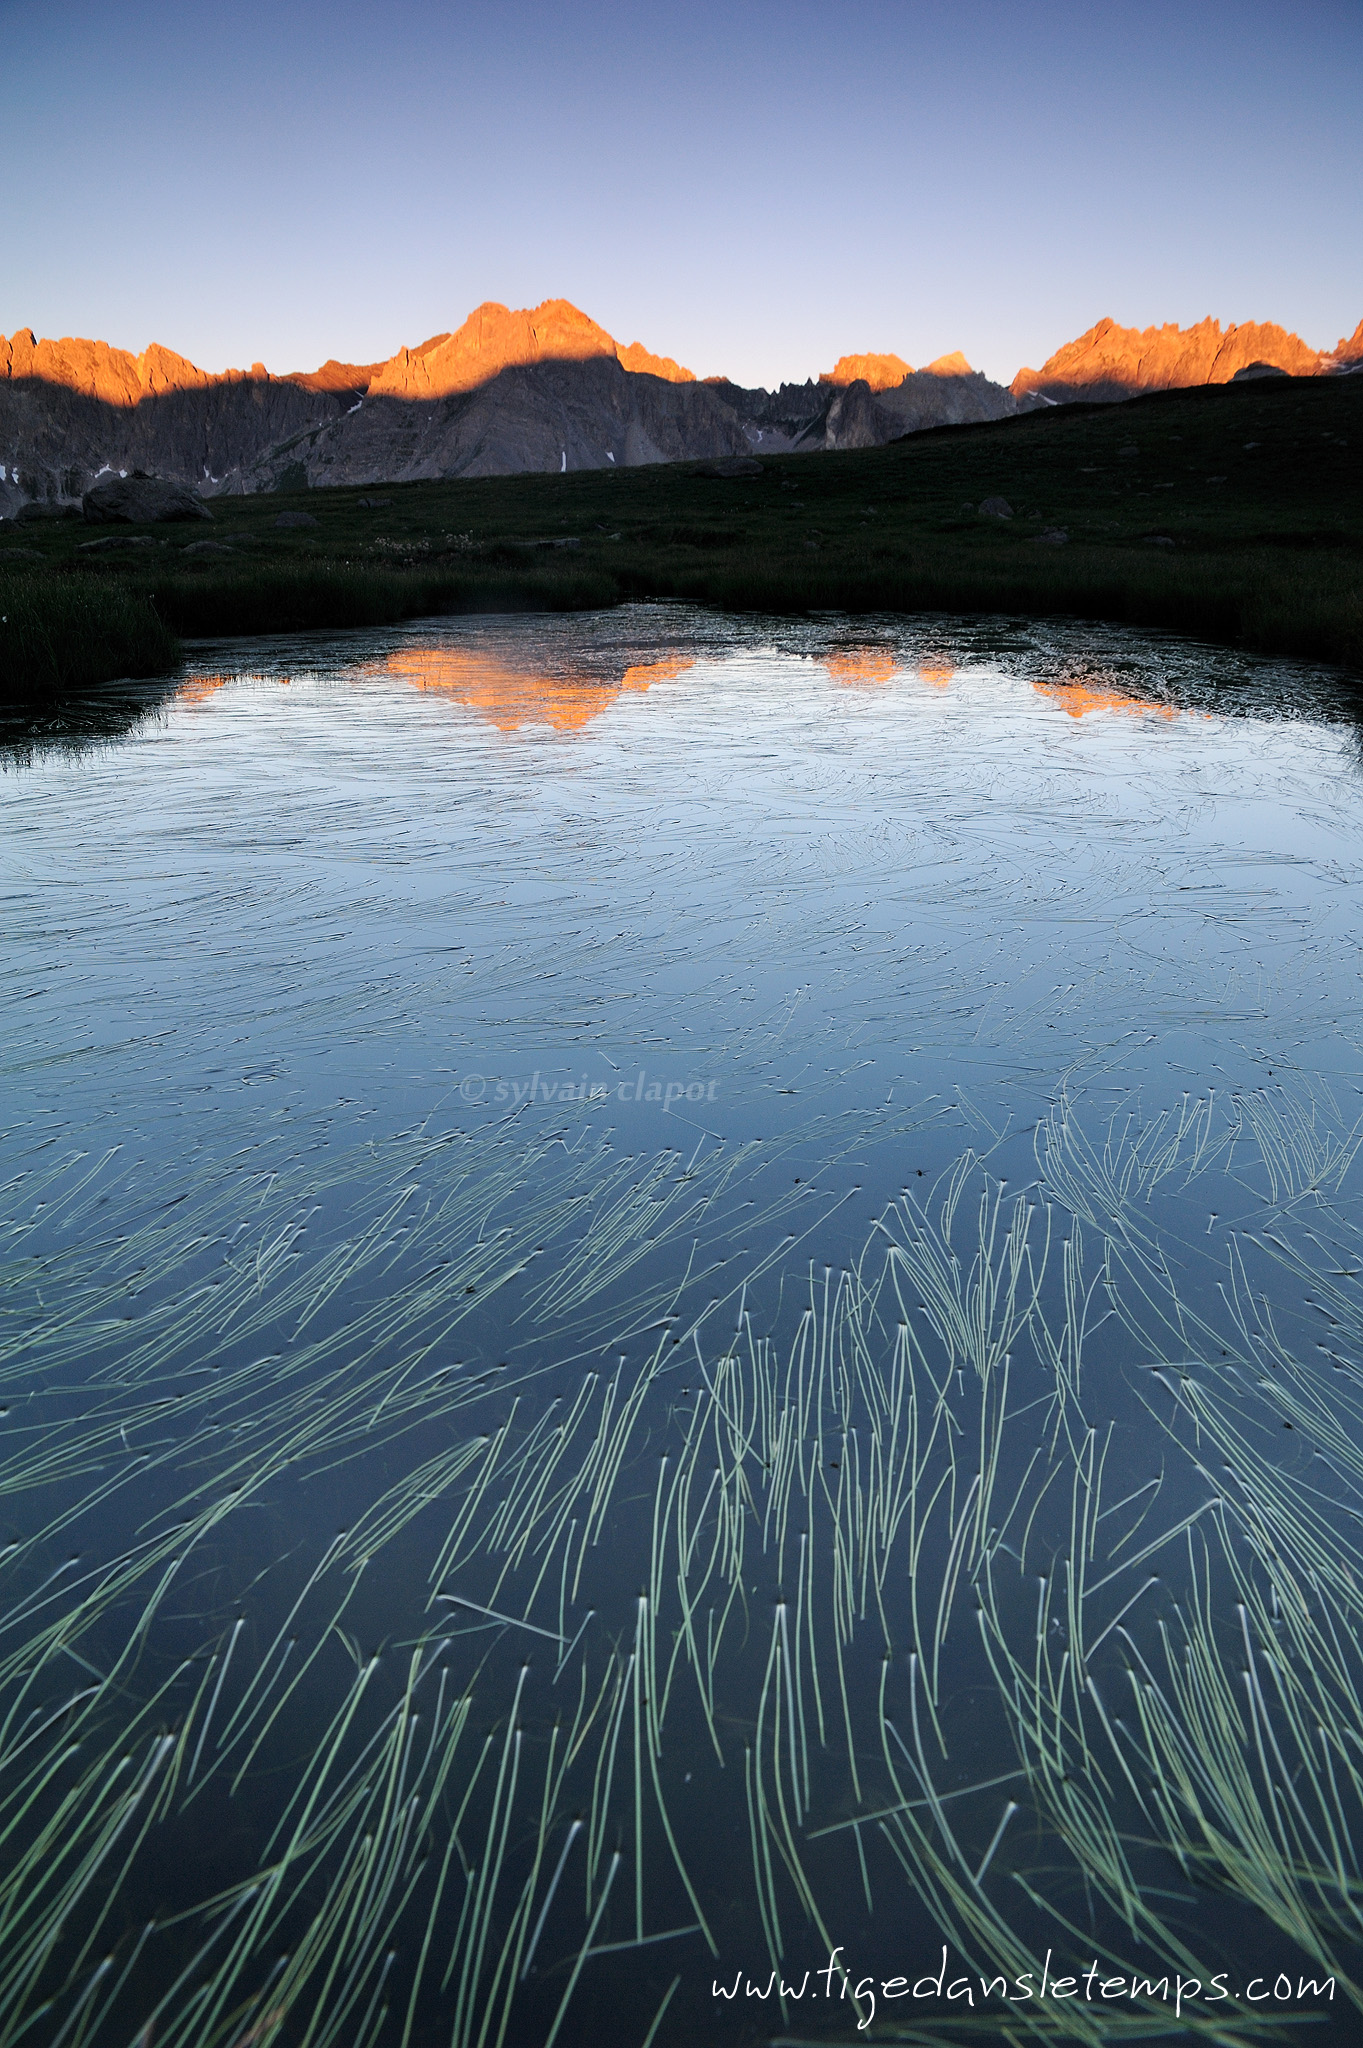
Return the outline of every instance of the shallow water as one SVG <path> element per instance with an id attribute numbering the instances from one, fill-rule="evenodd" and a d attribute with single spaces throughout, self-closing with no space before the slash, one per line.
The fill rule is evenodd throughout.
<path id="1" fill-rule="evenodd" d="M 1355 2039 L 1363 1867 L 1360 1527 L 1360 750 L 1349 706 L 1329 675 L 1110 629 L 957 620 L 758 623 L 646 606 L 589 618 L 439 622 L 381 634 L 206 647 L 174 695 L 78 736 L 12 745 L 1 790 L 6 928 L 3 1687 L 6 1859 L 0 2043 L 540 2044 L 890 2038 L 1150 2038 L 1267 2039 L 1293 2013 Z M 1039 1995 L 1045 1955 L 1078 1992 Z"/>

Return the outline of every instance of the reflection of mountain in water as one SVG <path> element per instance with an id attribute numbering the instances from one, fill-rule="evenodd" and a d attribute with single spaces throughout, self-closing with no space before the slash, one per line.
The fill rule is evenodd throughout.
<path id="1" fill-rule="evenodd" d="M 581 730 L 627 691 L 645 691 L 657 682 L 672 681 L 694 665 L 692 659 L 672 659 L 626 666 L 618 683 L 588 673 L 565 677 L 531 673 L 483 652 L 436 646 L 404 649 L 365 672 L 399 677 L 422 690 L 451 695 L 501 731 L 512 732 L 525 725 L 544 724 L 563 732 Z M 1135 696 L 1099 682 L 1036 680 L 1031 687 L 1075 720 L 1102 711 L 1129 714 L 1150 714 L 1172 721 L 1182 708 Z M 843 688 L 878 689 L 908 671 L 889 649 L 868 646 L 840 650 L 822 657 L 822 665 L 834 683 Z M 201 704 L 238 676 L 212 673 L 189 677 L 176 694 L 181 705 Z M 957 670 L 946 657 L 930 656 L 917 662 L 913 674 L 934 689 L 946 689 Z"/>
<path id="2" fill-rule="evenodd" d="M 1108 688 L 1097 687 L 1083 682 L 1049 682 L 1035 681 L 1033 687 L 1039 694 L 1048 698 L 1073 718 L 1078 719 L 1096 711 L 1112 711 L 1130 714 L 1153 714 L 1170 721 L 1179 715 L 1178 707 L 1146 700 Z"/>
<path id="3" fill-rule="evenodd" d="M 881 648 L 847 649 L 825 657 L 823 664 L 834 682 L 844 687 L 872 687 L 887 683 L 898 671 L 899 665 L 893 655 Z"/>
<path id="4" fill-rule="evenodd" d="M 499 732 L 539 726 L 564 735 L 582 731 L 628 692 L 676 680 L 696 663 L 735 651 L 731 626 L 702 613 L 624 607 L 609 625 L 601 614 L 587 632 L 571 620 L 482 622 L 475 628 L 424 628 L 416 645 L 388 632 L 339 636 L 324 647 L 314 636 L 218 647 L 209 657 L 213 665 L 159 681 L 117 683 L 41 705 L 13 706 L 0 716 L 0 766 L 121 739 L 166 706 L 207 711 L 229 683 L 303 681 L 319 664 L 337 663 L 351 681 L 363 677 L 450 696 Z M 1161 638 L 1158 660 L 1138 632 L 1094 626 L 1055 644 L 1033 646 L 1012 676 L 1053 708 L 1078 721 L 1100 711 L 1131 718 L 1149 712 L 1166 721 L 1183 713 L 1314 721 L 1363 729 L 1363 688 L 1342 671 L 1226 655 Z M 866 630 L 886 636 L 849 644 L 808 625 L 782 635 L 790 654 L 818 663 L 836 697 L 854 690 L 865 704 L 913 695 L 914 686 L 939 694 L 966 684 L 981 658 L 994 663 L 1001 648 L 1011 648 L 1013 629 L 988 621 L 924 624 L 933 637 L 919 643 L 910 623 L 896 635 L 880 620 Z"/>
<path id="5" fill-rule="evenodd" d="M 655 683 L 674 680 L 694 664 L 690 659 L 670 660 L 627 666 L 617 683 L 592 674 L 550 676 L 527 671 L 481 652 L 446 647 L 404 648 L 367 672 L 400 677 L 419 689 L 452 696 L 502 732 L 513 732 L 525 725 L 544 724 L 559 732 L 578 731 L 611 707 L 625 691 L 645 691 Z"/>
<path id="6" fill-rule="evenodd" d="M 904 664 L 884 647 L 869 647 L 842 649 L 823 658 L 823 664 L 833 681 L 842 687 L 876 688 L 907 672 Z M 919 659 L 914 670 L 919 680 L 936 689 L 945 688 L 956 673 L 956 665 L 944 656 L 930 654 Z"/>
<path id="7" fill-rule="evenodd" d="M 176 693 L 176 702 L 181 705 L 195 705 L 208 701 L 232 681 L 241 679 L 239 674 L 212 673 L 191 676 L 187 678 Z"/>

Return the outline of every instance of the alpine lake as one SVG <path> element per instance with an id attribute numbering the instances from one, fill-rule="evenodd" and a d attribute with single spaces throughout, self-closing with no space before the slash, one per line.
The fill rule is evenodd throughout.
<path id="1" fill-rule="evenodd" d="M 81 727 L 1 733 L 4 1318 L 0 1325 L 0 2048 L 682 2048 L 709 2043 L 1356 2042 L 1363 2038 L 1363 760 L 1357 687 L 1341 674 L 1109 627 L 944 617 L 763 620 L 643 604 L 594 615 L 447 619 L 373 633 L 200 644 L 174 687 L 126 688 Z"/>

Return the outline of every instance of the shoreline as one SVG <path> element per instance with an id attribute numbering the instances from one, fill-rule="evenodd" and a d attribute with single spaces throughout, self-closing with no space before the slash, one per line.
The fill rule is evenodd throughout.
<path id="1" fill-rule="evenodd" d="M 1363 500 L 1356 449 L 1363 445 L 1363 378 L 1287 379 L 1159 393 L 1120 404 L 1060 407 L 996 423 L 929 430 L 879 448 L 763 458 L 758 474 L 720 476 L 706 463 L 384 486 L 206 500 L 213 524 L 97 529 L 70 519 L 0 527 L 0 702 L 37 705 L 98 682 L 168 674 L 185 639 L 395 624 L 414 617 L 477 612 L 594 610 L 649 599 L 683 600 L 737 613 L 937 611 L 1067 617 L 1157 628 L 1254 652 L 1324 660 L 1363 674 Z"/>

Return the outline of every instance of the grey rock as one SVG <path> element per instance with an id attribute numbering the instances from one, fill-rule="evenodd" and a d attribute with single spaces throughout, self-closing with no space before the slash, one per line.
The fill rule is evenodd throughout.
<path id="1" fill-rule="evenodd" d="M 1261 361 L 1256 361 L 1237 370 L 1229 381 L 1234 384 L 1265 378 L 1285 378 L 1290 374 L 1277 365 Z"/>
<path id="2" fill-rule="evenodd" d="M 39 500 L 22 505 L 15 515 L 15 523 L 20 524 L 33 524 L 72 520 L 81 517 L 81 509 L 79 505 L 54 501 Z"/>
<path id="3" fill-rule="evenodd" d="M 1151 534 L 1143 536 L 1144 544 L 1165 547 L 1174 547 L 1175 543 L 1173 537 L 1167 535 Z"/>
<path id="4" fill-rule="evenodd" d="M 925 370 L 910 372 L 900 385 L 873 392 L 863 379 L 844 387 L 811 380 L 802 385 L 785 384 L 775 391 L 737 386 L 727 380 L 716 380 L 708 387 L 739 418 L 752 449 L 762 454 L 876 446 L 928 428 L 998 419 L 1034 409 L 1036 401 L 1017 398 L 979 373 L 949 374 Z"/>
<path id="5" fill-rule="evenodd" d="M 356 501 L 359 508 L 366 509 L 378 509 L 389 506 L 392 502 L 390 497 L 384 496 L 362 496 Z"/>
<path id="6" fill-rule="evenodd" d="M 5 546 L 0 549 L 0 563 L 18 560 L 43 562 L 46 558 L 40 550 L 19 546 Z"/>
<path id="7" fill-rule="evenodd" d="M 1010 519 L 1014 516 L 1012 507 L 1004 497 L 995 495 L 987 498 L 979 504 L 979 513 L 984 516 L 1004 520 Z"/>
<path id="8" fill-rule="evenodd" d="M 213 516 L 194 491 L 184 485 L 155 477 L 134 474 L 124 478 L 116 478 L 95 486 L 84 495 L 81 509 L 87 523 L 121 523 L 140 524 L 197 519 L 208 520 Z"/>
<path id="9" fill-rule="evenodd" d="M 652 376 L 628 374 L 615 360 L 599 358 L 580 362 L 548 361 L 510 368 L 476 389 L 427 402 L 380 394 L 294 449 L 271 451 L 231 485 L 248 493 L 275 488 L 353 486 L 361 491 L 401 482 L 533 472 L 556 474 L 678 461 L 691 462 L 749 454 L 744 432 L 734 412 L 705 384 L 673 384 Z M 284 483 L 290 465 L 301 465 L 302 474 Z"/>
<path id="10" fill-rule="evenodd" d="M 153 536 L 145 535 L 110 535 L 79 545 L 79 551 L 83 552 L 117 550 L 132 548 L 144 548 L 159 545 Z"/>
<path id="11" fill-rule="evenodd" d="M 902 429 L 900 421 L 883 407 L 865 380 L 856 380 L 844 388 L 830 387 L 834 392 L 823 412 L 797 444 L 801 451 L 820 447 L 826 449 L 861 449 L 882 445 L 897 436 Z"/>
<path id="12" fill-rule="evenodd" d="M 877 408 L 894 420 L 893 437 L 939 426 L 978 423 L 1012 416 L 1029 409 L 1007 390 L 978 372 L 945 375 L 926 369 L 911 372 L 899 386 L 877 392 L 874 396 Z"/>
<path id="13" fill-rule="evenodd" d="M 1062 546 L 1068 543 L 1069 537 L 1068 530 L 1061 528 L 1046 528 L 1035 538 L 1038 545 Z"/>
<path id="14" fill-rule="evenodd" d="M 232 546 L 217 540 L 206 539 L 191 543 L 180 549 L 183 554 L 196 557 L 209 556 L 231 556 L 236 552 Z"/>
<path id="15" fill-rule="evenodd" d="M 319 521 L 312 515 L 302 511 L 289 511 L 280 514 L 274 521 L 274 526 L 279 529 L 317 528 Z"/>

